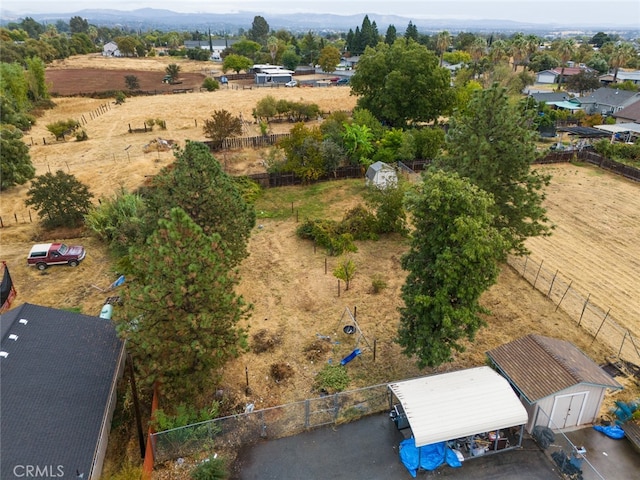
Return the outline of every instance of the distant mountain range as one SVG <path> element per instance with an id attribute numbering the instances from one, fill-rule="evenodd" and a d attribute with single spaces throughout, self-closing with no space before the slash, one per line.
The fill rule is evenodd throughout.
<path id="1" fill-rule="evenodd" d="M 0 23 L 4 25 L 28 16 L 41 23 L 54 23 L 59 20 L 69 21 L 72 16 L 79 16 L 94 25 L 112 27 L 117 26 L 140 30 L 157 29 L 163 31 L 171 30 L 188 31 L 204 31 L 236 33 L 240 29 L 249 30 L 255 15 L 263 16 L 272 30 L 284 29 L 294 32 L 305 32 L 310 30 L 318 33 L 327 32 L 345 32 L 360 26 L 365 14 L 347 15 L 301 13 L 295 14 L 276 14 L 260 12 L 247 12 L 218 14 L 212 13 L 180 13 L 162 9 L 145 8 L 132 11 L 126 11 L 103 9 L 87 9 L 65 14 L 48 14 L 18 15 L 3 10 L 0 15 Z M 555 25 L 527 23 L 502 20 L 415 19 L 395 15 L 369 14 L 369 20 L 375 21 L 380 33 L 384 34 L 390 23 L 395 26 L 399 34 L 403 33 L 410 21 L 423 33 L 447 30 L 453 33 L 462 31 L 475 32 L 508 32 L 525 31 L 539 34 L 567 29 L 580 30 L 587 32 L 606 29 L 607 25 L 599 26 L 597 30 L 592 26 L 580 26 L 569 22 L 565 25 L 559 24 Z M 615 28 L 615 30 L 638 30 L 638 26 L 630 25 L 627 29 Z"/>

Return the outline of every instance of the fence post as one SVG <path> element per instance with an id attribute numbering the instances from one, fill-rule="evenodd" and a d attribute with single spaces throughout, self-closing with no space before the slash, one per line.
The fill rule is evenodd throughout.
<path id="1" fill-rule="evenodd" d="M 327 265 L 327 259 L 325 256 L 325 262 L 324 260 L 325 268 L 325 275 L 327 274 L 327 270 L 328 266 Z M 1 217 L 0 219 L 0 225 L 1 223 Z"/>
<path id="2" fill-rule="evenodd" d="M 596 340 L 597 336 L 608 316 L 610 311 L 610 308 L 606 313 L 606 314 L 601 323 L 595 334 L 591 343 L 592 345 L 595 340 Z"/>
<path id="3" fill-rule="evenodd" d="M 304 421 L 305 428 L 309 428 L 310 407 L 310 404 L 308 399 L 306 399 L 305 402 L 305 423 Z"/>
<path id="4" fill-rule="evenodd" d="M 618 354 L 618 358 L 620 358 L 620 355 L 623 348 L 624 343 L 628 333 L 628 331 L 626 331 L 621 344 Z"/>
<path id="5" fill-rule="evenodd" d="M 557 311 L 561 303 L 565 297 L 567 293 L 571 287 L 572 283 L 572 279 L 566 290 L 562 296 L 557 306 L 556 307 L 555 311 Z"/>
<path id="6" fill-rule="evenodd" d="M 559 271 L 560 270 L 556 270 L 556 271 L 552 279 L 549 290 L 548 289 L 547 297 L 550 298 L 551 293 L 553 285 L 555 281 L 557 275 Z"/>
<path id="7" fill-rule="evenodd" d="M 522 277 L 525 278 L 526 270 L 529 257 L 528 255 L 525 259 L 525 263 L 523 269 Z"/>
<path id="8" fill-rule="evenodd" d="M 582 321 L 583 315 L 585 311 L 590 298 L 590 293 L 589 293 L 585 302 L 579 319 L 578 326 L 580 326 Z"/>
<path id="9" fill-rule="evenodd" d="M 535 277 L 532 288 L 536 289 L 535 288 L 539 274 L 543 265 L 544 261 L 545 260 L 542 260 L 538 270 Z"/>

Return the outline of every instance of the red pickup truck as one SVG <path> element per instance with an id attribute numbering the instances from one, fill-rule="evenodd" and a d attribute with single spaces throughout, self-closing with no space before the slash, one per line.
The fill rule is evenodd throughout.
<path id="1" fill-rule="evenodd" d="M 68 246 L 63 243 L 49 243 L 45 244 L 37 244 L 32 247 L 27 259 L 28 266 L 35 266 L 40 270 L 44 270 L 50 265 L 59 265 L 63 264 L 75 267 L 85 258 L 86 253 L 84 247 L 80 246 Z"/>

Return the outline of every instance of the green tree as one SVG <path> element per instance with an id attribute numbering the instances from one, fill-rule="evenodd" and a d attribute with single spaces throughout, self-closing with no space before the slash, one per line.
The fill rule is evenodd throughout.
<path id="1" fill-rule="evenodd" d="M 123 36 L 115 38 L 115 41 L 121 54 L 126 57 L 133 56 L 136 52 L 137 39 L 132 36 Z"/>
<path id="2" fill-rule="evenodd" d="M 204 123 L 203 129 L 205 137 L 210 138 L 213 142 L 215 148 L 219 148 L 225 138 L 241 135 L 243 126 L 242 121 L 239 117 L 234 117 L 231 113 L 223 109 L 221 110 L 215 110 L 210 119 L 206 119 Z"/>
<path id="3" fill-rule="evenodd" d="M 202 88 L 206 89 L 209 93 L 210 92 L 220 89 L 220 83 L 215 79 L 210 77 L 206 77 L 208 78 L 205 78 L 202 84 Z"/>
<path id="4" fill-rule="evenodd" d="M 404 37 L 407 41 L 412 40 L 417 43 L 419 39 L 419 36 L 417 28 L 413 23 L 414 22 L 410 21 L 407 27 L 405 32 Z"/>
<path id="5" fill-rule="evenodd" d="M 83 224 L 84 217 L 90 210 L 92 206 L 91 201 L 92 195 L 87 186 L 80 182 L 74 175 L 58 170 L 55 174 L 49 173 L 34 178 L 27 193 L 27 198 L 25 205 L 34 207 L 43 220 L 43 225 L 47 228 L 67 227 L 74 228 Z"/>
<path id="6" fill-rule="evenodd" d="M 283 53 L 282 58 L 282 63 L 284 67 L 290 70 L 295 71 L 296 67 L 301 63 L 301 57 L 297 54 L 293 48 L 289 48 Z"/>
<path id="7" fill-rule="evenodd" d="M 138 194 L 129 193 L 122 189 L 112 198 L 102 199 L 97 206 L 93 207 L 85 217 L 85 223 L 102 241 L 106 243 L 114 254 L 119 257 L 126 256 L 130 246 L 143 243 L 143 220 L 145 213 L 145 204 L 143 198 Z"/>
<path id="8" fill-rule="evenodd" d="M 2 96 L 11 106 L 16 113 L 23 112 L 29 109 L 31 105 L 28 97 L 29 93 L 29 86 L 25 76 L 23 67 L 17 63 L 7 64 L 9 63 L 0 63 L 0 92 Z"/>
<path id="9" fill-rule="evenodd" d="M 157 218 L 167 218 L 172 207 L 180 207 L 201 227 L 206 235 L 219 234 L 228 247 L 227 258 L 230 265 L 235 266 L 247 255 L 247 243 L 255 223 L 255 212 L 252 205 L 244 200 L 232 179 L 222 170 L 222 166 L 211 154 L 209 150 L 204 144 L 197 142 L 188 142 L 183 150 L 177 152 L 175 162 L 169 167 L 165 168 L 153 178 L 151 184 L 143 194 L 148 208 L 147 212 L 146 231 L 150 233 L 155 227 Z"/>
<path id="10" fill-rule="evenodd" d="M 363 163 L 366 167 L 370 162 L 369 156 L 373 153 L 374 149 L 373 142 L 373 136 L 370 128 L 366 125 L 360 125 L 355 123 L 349 124 L 344 122 L 343 126 L 344 130 L 343 137 L 343 141 L 347 152 L 354 164 Z"/>
<path id="11" fill-rule="evenodd" d="M 177 82 L 178 81 L 180 76 L 181 68 L 180 66 L 174 63 L 168 65 L 165 69 L 165 73 L 169 78 L 169 83 L 173 84 Z"/>
<path id="12" fill-rule="evenodd" d="M 230 70 L 232 70 L 239 74 L 243 70 L 247 71 L 253 66 L 253 62 L 250 58 L 243 56 L 235 54 L 229 54 L 224 58 L 222 68 L 223 72 L 225 73 Z"/>
<path id="13" fill-rule="evenodd" d="M 249 39 L 254 41 L 262 46 L 266 46 L 269 33 L 270 29 L 268 22 L 261 16 L 255 16 L 252 23 L 251 29 L 247 32 L 247 36 Z"/>
<path id="14" fill-rule="evenodd" d="M 447 113 L 453 104 L 454 96 L 450 84 L 450 74 L 446 69 L 439 67 L 437 57 L 425 47 L 414 42 L 407 43 L 400 39 L 391 47 L 382 42 L 374 49 L 369 49 L 361 56 L 356 73 L 352 76 L 350 84 L 353 93 L 358 96 L 357 107 L 369 109 L 379 120 L 392 126 L 404 128 L 410 123 L 435 121 L 442 114 Z"/>
<path id="15" fill-rule="evenodd" d="M 387 29 L 384 42 L 385 43 L 390 46 L 394 44 L 397 38 L 397 32 L 396 27 L 392 24 L 390 24 Z"/>
<path id="16" fill-rule="evenodd" d="M 578 92 L 581 98 L 585 92 L 589 92 L 598 89 L 601 85 L 598 75 L 596 73 L 585 71 L 583 70 L 567 79 L 566 85 L 569 90 L 573 92 Z"/>
<path id="17" fill-rule="evenodd" d="M 336 47 L 332 46 L 327 46 L 322 49 L 318 62 L 318 63 L 323 72 L 329 73 L 334 71 L 340 62 L 341 56 L 340 51 Z"/>
<path id="18" fill-rule="evenodd" d="M 568 39 L 564 39 L 559 42 L 556 47 L 556 52 L 560 60 L 561 68 L 558 90 L 562 89 L 562 85 L 564 82 L 564 72 L 567 62 L 571 59 L 574 54 L 576 50 L 576 44 L 574 39 L 570 38 Z"/>
<path id="19" fill-rule="evenodd" d="M 286 160 L 282 167 L 282 171 L 290 172 L 294 173 L 305 181 L 310 181 L 315 180 L 322 176 L 325 172 L 325 163 L 322 154 L 322 134 L 319 128 L 307 128 L 302 122 L 298 122 L 290 131 L 290 136 L 281 140 L 278 146 L 285 151 Z"/>
<path id="20" fill-rule="evenodd" d="M 35 57 L 31 57 L 24 60 L 26 61 L 27 69 L 26 76 L 29 87 L 29 96 L 32 101 L 37 104 L 39 102 L 50 99 L 47 84 L 46 86 L 45 71 L 45 65 L 41 58 Z"/>
<path id="21" fill-rule="evenodd" d="M 380 234 L 397 233 L 403 235 L 407 234 L 407 225 L 406 212 L 404 206 L 405 195 L 407 190 L 405 183 L 400 181 L 393 185 L 388 185 L 384 188 L 371 187 L 367 189 L 364 195 L 367 205 L 376 211 L 376 233 Z"/>
<path id="22" fill-rule="evenodd" d="M 628 43 L 619 43 L 615 45 L 609 58 L 609 64 L 614 70 L 613 83 L 616 83 L 619 70 L 622 67 L 630 60 L 637 56 L 637 53 L 634 48 L 632 44 Z"/>
<path id="23" fill-rule="evenodd" d="M 15 126 L 8 124 L 0 124 L 0 152 L 3 152 L 0 156 L 0 190 L 4 190 L 9 187 L 24 184 L 35 176 L 35 169 L 30 158 L 29 149 L 22 139 L 22 132 Z"/>
<path id="24" fill-rule="evenodd" d="M 349 257 L 343 257 L 339 259 L 337 264 L 333 272 L 334 277 L 345 282 L 345 290 L 349 290 L 350 285 L 352 280 L 355 275 L 357 268 L 355 262 Z"/>
<path id="25" fill-rule="evenodd" d="M 409 252 L 402 257 L 401 265 L 408 273 L 402 292 L 404 306 L 400 308 L 400 322 L 398 341 L 406 356 L 416 356 L 419 368 L 437 366 L 452 359 L 453 353 L 464 351 L 464 340 L 473 340 L 475 334 L 484 323 L 479 314 L 488 313 L 479 303 L 480 295 L 496 282 L 499 271 L 498 261 L 503 258 L 504 240 L 494 226 L 492 200 L 490 195 L 459 176 L 439 171 L 426 173 L 422 183 L 411 193 L 407 203 L 414 228 Z"/>
<path id="26" fill-rule="evenodd" d="M 451 34 L 445 30 L 438 33 L 436 37 L 436 49 L 439 55 L 439 65 L 442 66 L 444 53 L 447 51 L 451 43 Z"/>
<path id="27" fill-rule="evenodd" d="M 140 89 L 140 85 L 138 77 L 135 75 L 125 75 L 124 79 L 125 81 L 125 85 L 128 89 L 132 91 Z"/>
<path id="28" fill-rule="evenodd" d="M 230 53 L 246 57 L 254 61 L 257 55 L 262 49 L 262 45 L 260 43 L 253 41 L 244 39 L 235 43 L 231 48 L 232 52 Z"/>
<path id="29" fill-rule="evenodd" d="M 454 115 L 451 119 L 445 147 L 446 154 L 437 161 L 438 166 L 458 173 L 494 197 L 493 214 L 495 225 L 508 240 L 508 250 L 521 254 L 526 253 L 524 242 L 528 237 L 549 234 L 550 230 L 545 209 L 541 206 L 544 199 L 543 188 L 549 184 L 550 177 L 530 168 L 537 155 L 535 141 L 537 134 L 533 126 L 534 109 L 524 109 L 511 105 L 504 89 L 495 85 L 488 89 L 476 91 L 467 109 Z"/>
<path id="30" fill-rule="evenodd" d="M 242 298 L 234 292 L 238 279 L 236 273 L 230 269 L 227 261 L 228 247 L 217 232 L 207 235 L 181 208 L 171 208 L 168 219 L 160 219 L 156 230 L 143 246 L 135 247 L 131 254 L 131 270 L 126 291 L 123 315 L 116 319 L 119 334 L 126 340 L 142 378 L 150 384 L 160 380 L 164 396 L 169 399 L 194 399 L 214 383 L 217 372 L 228 360 L 238 355 L 246 344 L 246 334 L 238 325 L 239 321 L 247 317 L 248 310 Z"/>
<path id="31" fill-rule="evenodd" d="M 70 33 L 88 33 L 89 28 L 89 24 L 87 20 L 82 18 L 78 16 L 74 16 L 70 19 L 69 23 Z"/>

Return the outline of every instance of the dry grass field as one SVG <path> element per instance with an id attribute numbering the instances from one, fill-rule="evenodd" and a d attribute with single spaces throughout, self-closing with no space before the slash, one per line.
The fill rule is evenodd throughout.
<path id="1" fill-rule="evenodd" d="M 407 245 L 395 238 L 361 243 L 354 257 L 358 270 L 351 289 L 338 293 L 336 280 L 331 273 L 336 261 L 295 236 L 296 218 L 281 220 L 260 218 L 249 245 L 250 255 L 242 265 L 240 291 L 253 306 L 249 336 L 263 330 L 277 336 L 279 343 L 271 354 L 247 353 L 224 368 L 222 387 L 240 405 L 252 401 L 257 409 L 311 397 L 314 375 L 331 358 L 335 363 L 354 348 L 357 337 L 341 334 L 341 318 L 346 308 L 357 309 L 357 318 L 367 342 L 377 345 L 376 360 L 362 338 L 363 355 L 348 365 L 353 388 L 422 374 L 400 352 L 394 341 L 404 275 L 399 260 Z M 257 101 L 266 95 L 317 103 L 325 111 L 353 109 L 356 101 L 347 87 L 236 90 L 224 89 L 215 92 L 130 98 L 120 106 L 109 100 L 82 98 L 55 98 L 56 108 L 46 112 L 25 138 L 38 174 L 63 169 L 91 187 L 95 199 L 112 196 L 119 188 L 134 189 L 173 160 L 171 152 L 144 152 L 144 147 L 158 137 L 183 145 L 186 140 L 204 140 L 201 123 L 219 108 L 248 120 L 245 135 L 259 134 L 250 114 Z M 615 308 L 615 318 L 639 336 L 640 284 L 637 279 L 640 245 L 637 240 L 640 234 L 640 186 L 594 168 L 567 164 L 545 167 L 553 176 L 546 203 L 551 220 L 558 226 L 552 237 L 528 241 L 533 256 L 566 273 L 605 306 Z M 62 231 L 54 238 L 29 221 L 29 212 L 23 204 L 28 185 L 2 192 L 0 212 L 4 226 L 1 230 L 1 259 L 6 260 L 18 291 L 15 306 L 24 302 L 63 308 L 80 307 L 84 313 L 97 315 L 115 276 L 103 247 L 90 237 L 71 238 Z M 498 281 L 481 299 L 492 312 L 473 345 L 442 370 L 484 364 L 484 351 L 528 333 L 538 333 L 572 341 L 599 363 L 616 351 L 576 327 L 576 322 L 505 265 Z M 26 267 L 25 258 L 32 242 L 59 240 L 87 245 L 88 257 L 78 268 L 54 267 L 42 273 Z M 162 72 L 167 59 L 109 59 L 93 56 L 65 60 L 52 68 L 112 68 Z M 234 151 L 217 155 L 231 174 L 262 171 L 262 151 Z M 48 123 L 70 118 L 84 118 L 89 141 L 55 141 L 45 128 Z M 332 193 L 333 211 L 339 218 L 355 201 L 348 181 Z M 332 337 L 332 349 L 312 361 L 302 351 L 321 336 Z M 129 125 L 139 129 L 147 118 L 165 119 L 168 129 L 142 133 L 128 133 Z M 289 363 L 294 376 L 277 384 L 268 374 L 273 363 Z M 388 287 L 376 295 L 371 290 L 371 280 L 376 274 L 385 280 Z M 200 62 L 183 62 L 183 72 L 203 70 Z M 250 396 L 245 396 L 245 371 L 249 371 Z M 281 131 L 291 126 L 280 124 L 273 131 Z"/>

